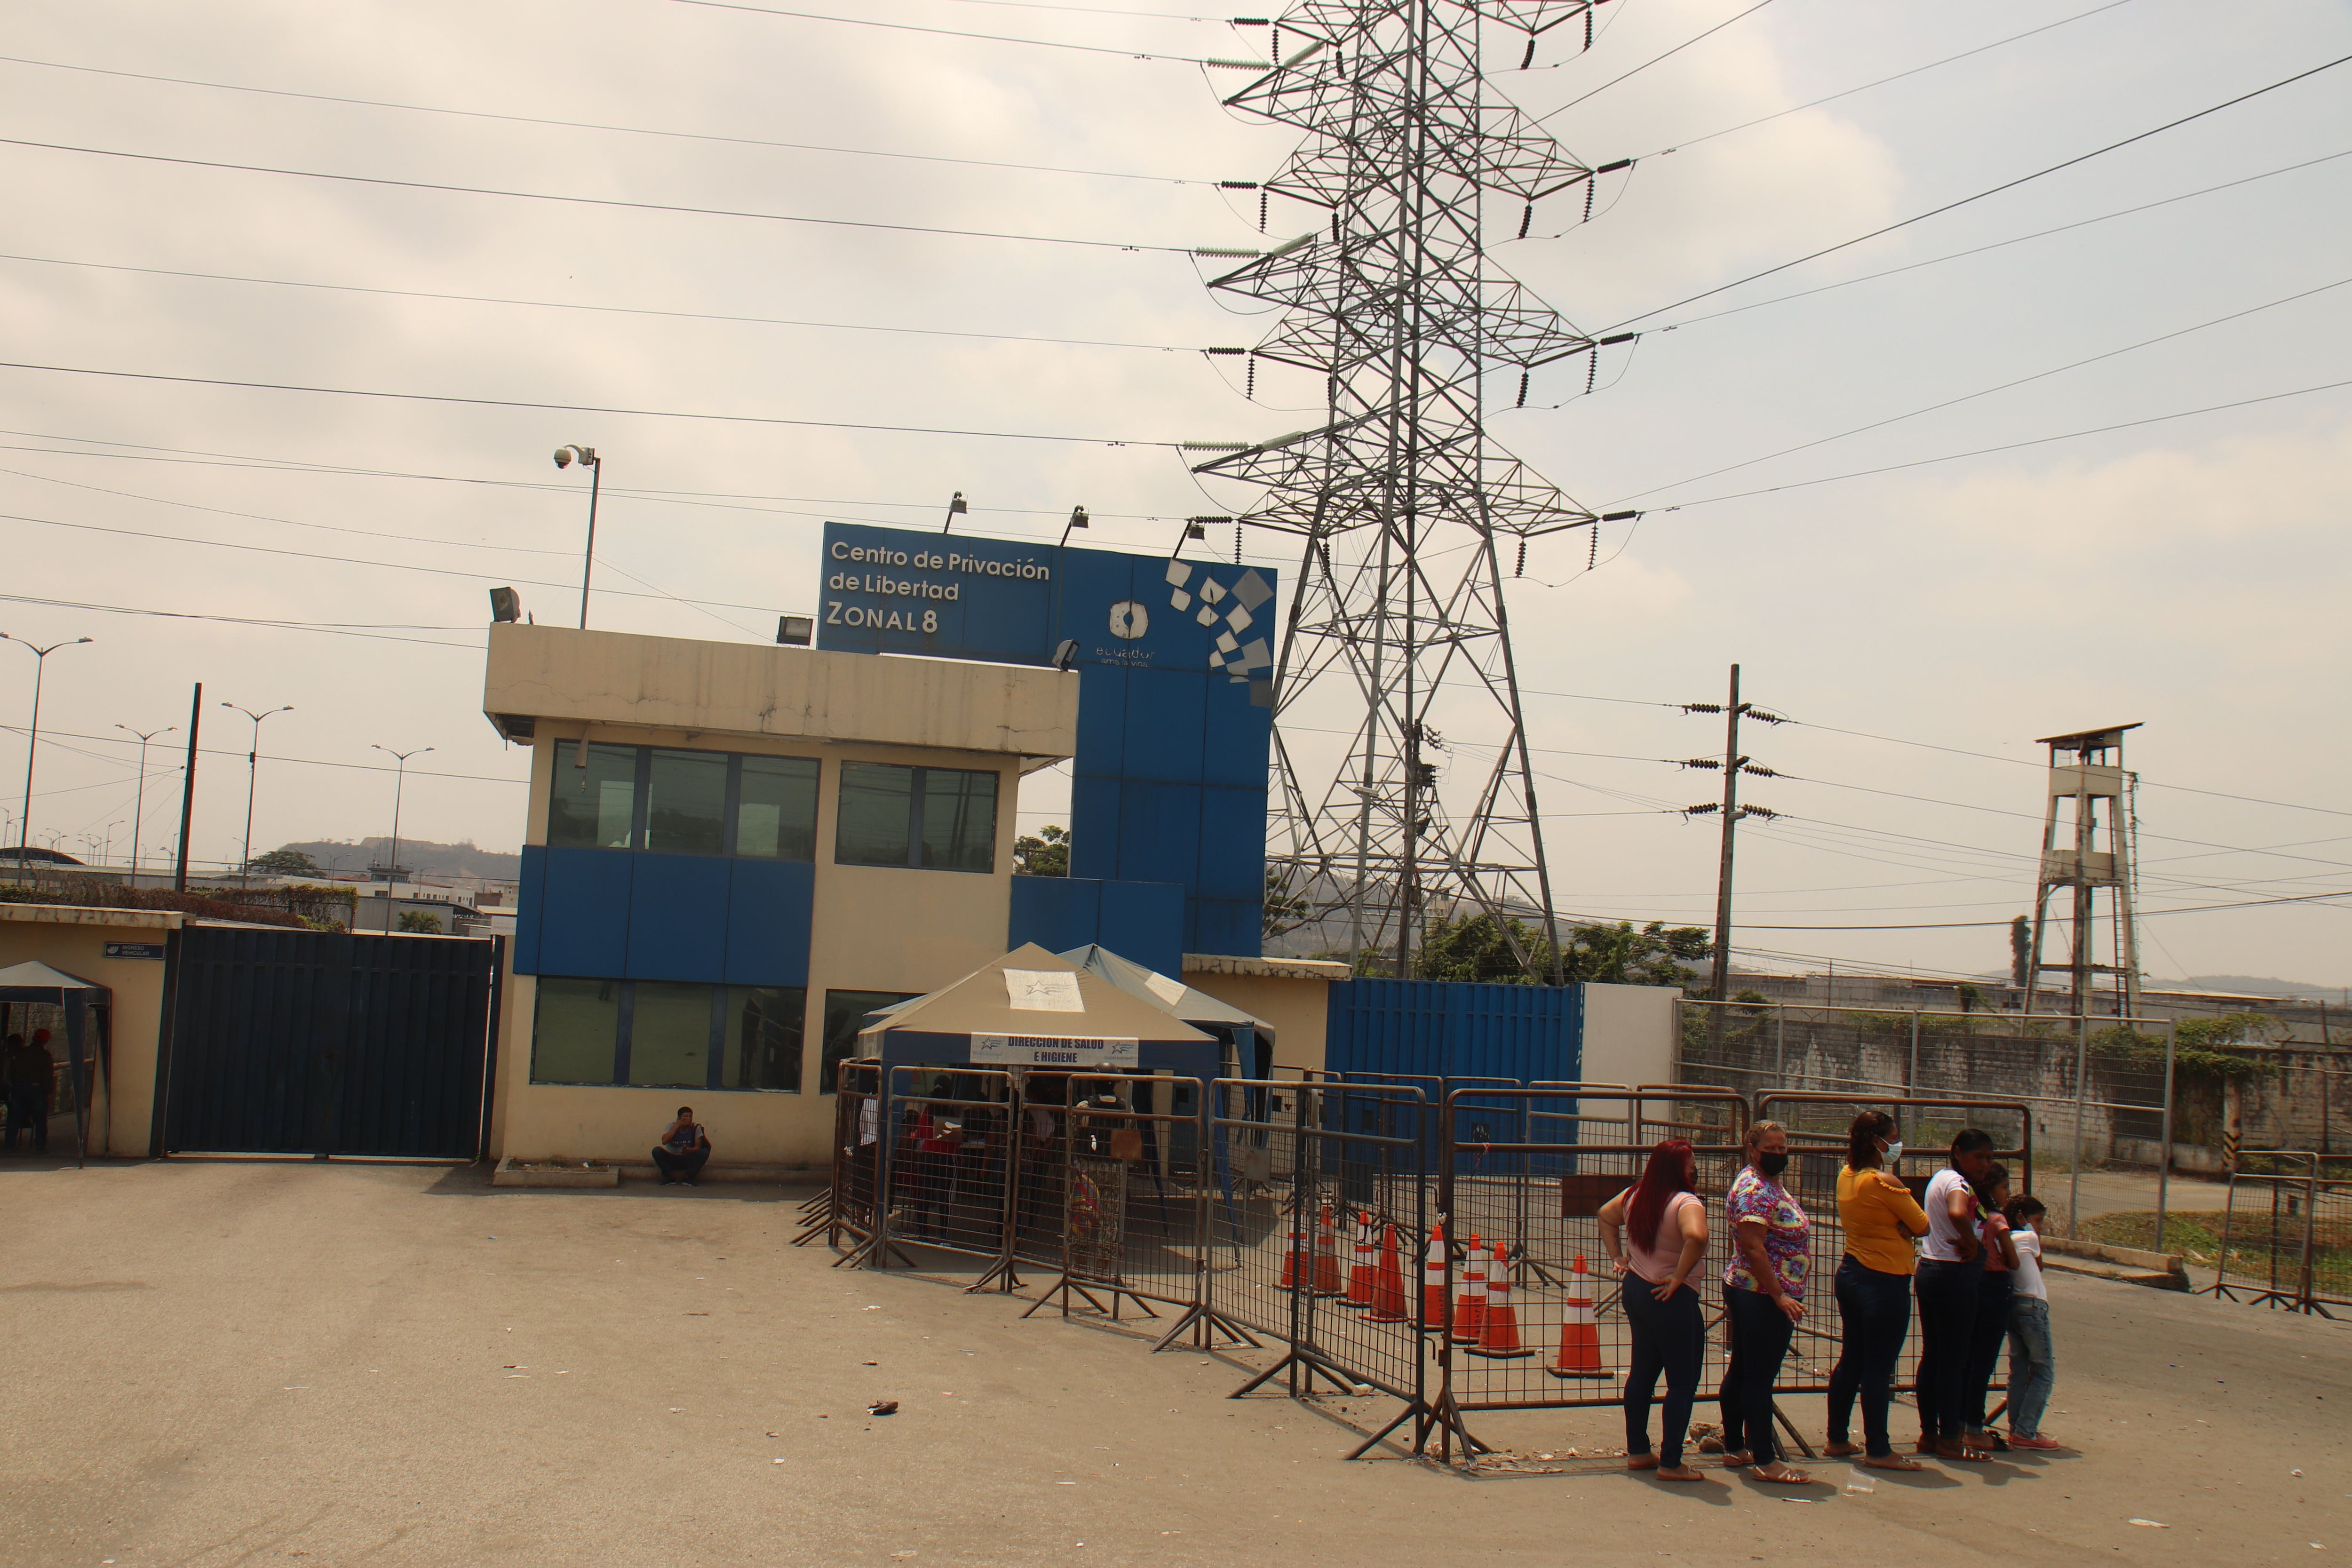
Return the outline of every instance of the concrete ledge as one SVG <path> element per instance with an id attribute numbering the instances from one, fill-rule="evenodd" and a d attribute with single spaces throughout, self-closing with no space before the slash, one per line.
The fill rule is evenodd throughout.
<path id="1" fill-rule="evenodd" d="M 618 1185 L 622 1173 L 614 1165 L 595 1162 L 562 1163 L 519 1163 L 509 1156 L 499 1163 L 492 1174 L 493 1186 L 541 1188 L 611 1188 Z"/>
<path id="2" fill-rule="evenodd" d="M 717 1183 L 772 1183 L 783 1184 L 824 1184 L 827 1173 L 808 1167 L 755 1163 L 713 1162 L 699 1173 L 697 1181 Z M 656 1166 L 649 1161 L 619 1163 L 614 1168 L 620 1180 L 652 1182 L 661 1179 Z"/>
<path id="3" fill-rule="evenodd" d="M 2042 1237 L 2043 1267 L 2064 1272 L 2090 1275 L 2164 1289 L 2185 1291 L 2190 1289 L 2183 1257 L 2112 1245 L 2046 1237 Z"/>

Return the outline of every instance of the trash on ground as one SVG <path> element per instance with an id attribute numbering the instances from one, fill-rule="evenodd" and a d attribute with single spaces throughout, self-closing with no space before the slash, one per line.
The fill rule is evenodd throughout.
<path id="1" fill-rule="evenodd" d="M 895 1400 L 888 1400 L 876 1403 L 868 1406 L 868 1412 L 870 1415 L 881 1416 L 895 1414 L 898 1409 L 898 1402 Z"/>
<path id="2" fill-rule="evenodd" d="M 1874 1479 L 1864 1467 L 1857 1464 L 1850 1467 L 1843 1490 L 1848 1495 L 1874 1493 L 1875 1487 Z"/>
<path id="3" fill-rule="evenodd" d="M 2170 1525 L 2158 1521 L 2143 1518 L 2132 1518 L 2126 1521 L 2130 1525 L 2159 1529 L 2169 1529 Z"/>

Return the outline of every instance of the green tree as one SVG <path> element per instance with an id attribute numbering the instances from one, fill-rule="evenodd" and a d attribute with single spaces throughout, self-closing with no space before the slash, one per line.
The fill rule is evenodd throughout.
<path id="1" fill-rule="evenodd" d="M 422 934 L 441 934 L 444 929 L 440 918 L 436 915 L 420 910 L 407 910 L 399 915 L 397 925 L 399 931 Z"/>
<path id="2" fill-rule="evenodd" d="M 1017 875 L 1067 878 L 1069 874 L 1071 839 L 1066 828 L 1057 825 L 1045 825 L 1037 835 L 1016 837 L 1014 851 Z"/>
<path id="3" fill-rule="evenodd" d="M 247 862 L 245 869 L 248 872 L 278 876 L 322 876 L 322 869 L 308 853 L 289 847 L 280 847 L 252 858 Z"/>
<path id="4" fill-rule="evenodd" d="M 2031 946 L 2031 927 L 2027 917 L 2021 915 L 2014 918 L 2010 927 L 2010 942 L 2011 960 L 2011 985 L 2022 991 L 2028 987 L 2032 978 L 2029 972 L 2032 960 Z"/>
<path id="5" fill-rule="evenodd" d="M 1281 936 L 1313 919 L 1313 910 L 1305 896 L 1289 891 L 1281 873 L 1272 867 L 1265 871 L 1262 934 L 1268 938 Z"/>
<path id="6" fill-rule="evenodd" d="M 1696 963 L 1712 956 L 1711 936 L 1703 928 L 1669 927 L 1657 921 L 1637 929 L 1629 921 L 1571 927 L 1560 958 L 1565 982 L 1685 986 L 1696 977 Z M 1499 923 L 1488 914 L 1434 923 L 1426 931 L 1415 967 L 1416 977 L 1434 980 L 1548 984 L 1551 969 L 1551 946 L 1539 931 L 1515 918 Z M 1528 957 L 1524 965 L 1515 954 L 1514 944 Z"/>

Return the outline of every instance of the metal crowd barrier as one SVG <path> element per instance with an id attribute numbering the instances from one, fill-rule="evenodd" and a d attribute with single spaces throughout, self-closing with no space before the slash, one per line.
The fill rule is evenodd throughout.
<path id="1" fill-rule="evenodd" d="M 821 1228 L 831 1248 L 845 1254 L 833 1266 L 839 1267 L 856 1258 L 876 1236 L 880 1186 L 879 1065 L 846 1059 L 837 1064 L 835 1126 L 829 1201 L 824 1205 L 822 1226 L 813 1224 L 794 1244 L 805 1243 Z"/>
<path id="2" fill-rule="evenodd" d="M 2321 1155 L 2313 1151 L 2242 1150 L 2231 1170 L 2216 1258 L 2216 1280 L 2209 1292 L 2219 1297 L 2334 1319 L 2330 1307 L 2352 1307 L 2352 1265 L 2337 1259 L 2352 1248 L 2352 1183 L 2323 1177 Z M 2266 1253 L 2265 1278 L 2258 1284 L 2231 1279 L 2231 1250 L 2256 1250 Z M 2242 1215 L 2238 1192 L 2242 1182 L 2252 1191 L 2267 1192 L 2267 1214 L 2258 1209 Z M 2259 1173 L 2245 1168 L 2250 1161 L 2270 1161 L 2287 1168 Z M 2260 1236 L 2258 1245 L 2245 1238 Z"/>
<path id="3" fill-rule="evenodd" d="M 1202 1165 L 1201 1086 L 1197 1079 L 1141 1074 L 1074 1073 L 1047 1075 L 1032 1070 L 1024 1085 L 1024 1183 L 1043 1181 L 1022 1211 L 1034 1221 L 1055 1220 L 1049 1228 L 1058 1234 L 1058 1279 L 1024 1317 L 1056 1301 L 1067 1316 L 1074 1294 L 1115 1320 L 1130 1300 L 1148 1319 L 1159 1317 L 1153 1303 L 1189 1310 L 1200 1299 L 1208 1188 Z M 1024 1226 L 1023 1234 L 1036 1255 L 1046 1239 L 1045 1224 Z"/>

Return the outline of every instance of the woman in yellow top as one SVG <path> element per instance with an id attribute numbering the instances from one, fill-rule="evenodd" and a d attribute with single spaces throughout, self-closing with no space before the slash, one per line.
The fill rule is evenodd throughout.
<path id="1" fill-rule="evenodd" d="M 1848 1159 L 1837 1180 L 1837 1199 L 1846 1247 L 1833 1284 L 1843 1322 L 1842 1350 L 1827 1392 L 1831 1456 L 1863 1454 L 1862 1464 L 1888 1470 L 1919 1470 L 1921 1465 L 1893 1451 L 1887 1421 L 1894 1373 L 1911 1318 L 1912 1239 L 1928 1232 L 1928 1218 L 1904 1184 L 1884 1167 L 1900 1157 L 1903 1149 L 1894 1120 L 1883 1111 L 1866 1110 L 1856 1116 L 1850 1128 Z M 1858 1392 L 1862 1402 L 1866 1452 L 1849 1441 L 1851 1414 Z"/>

